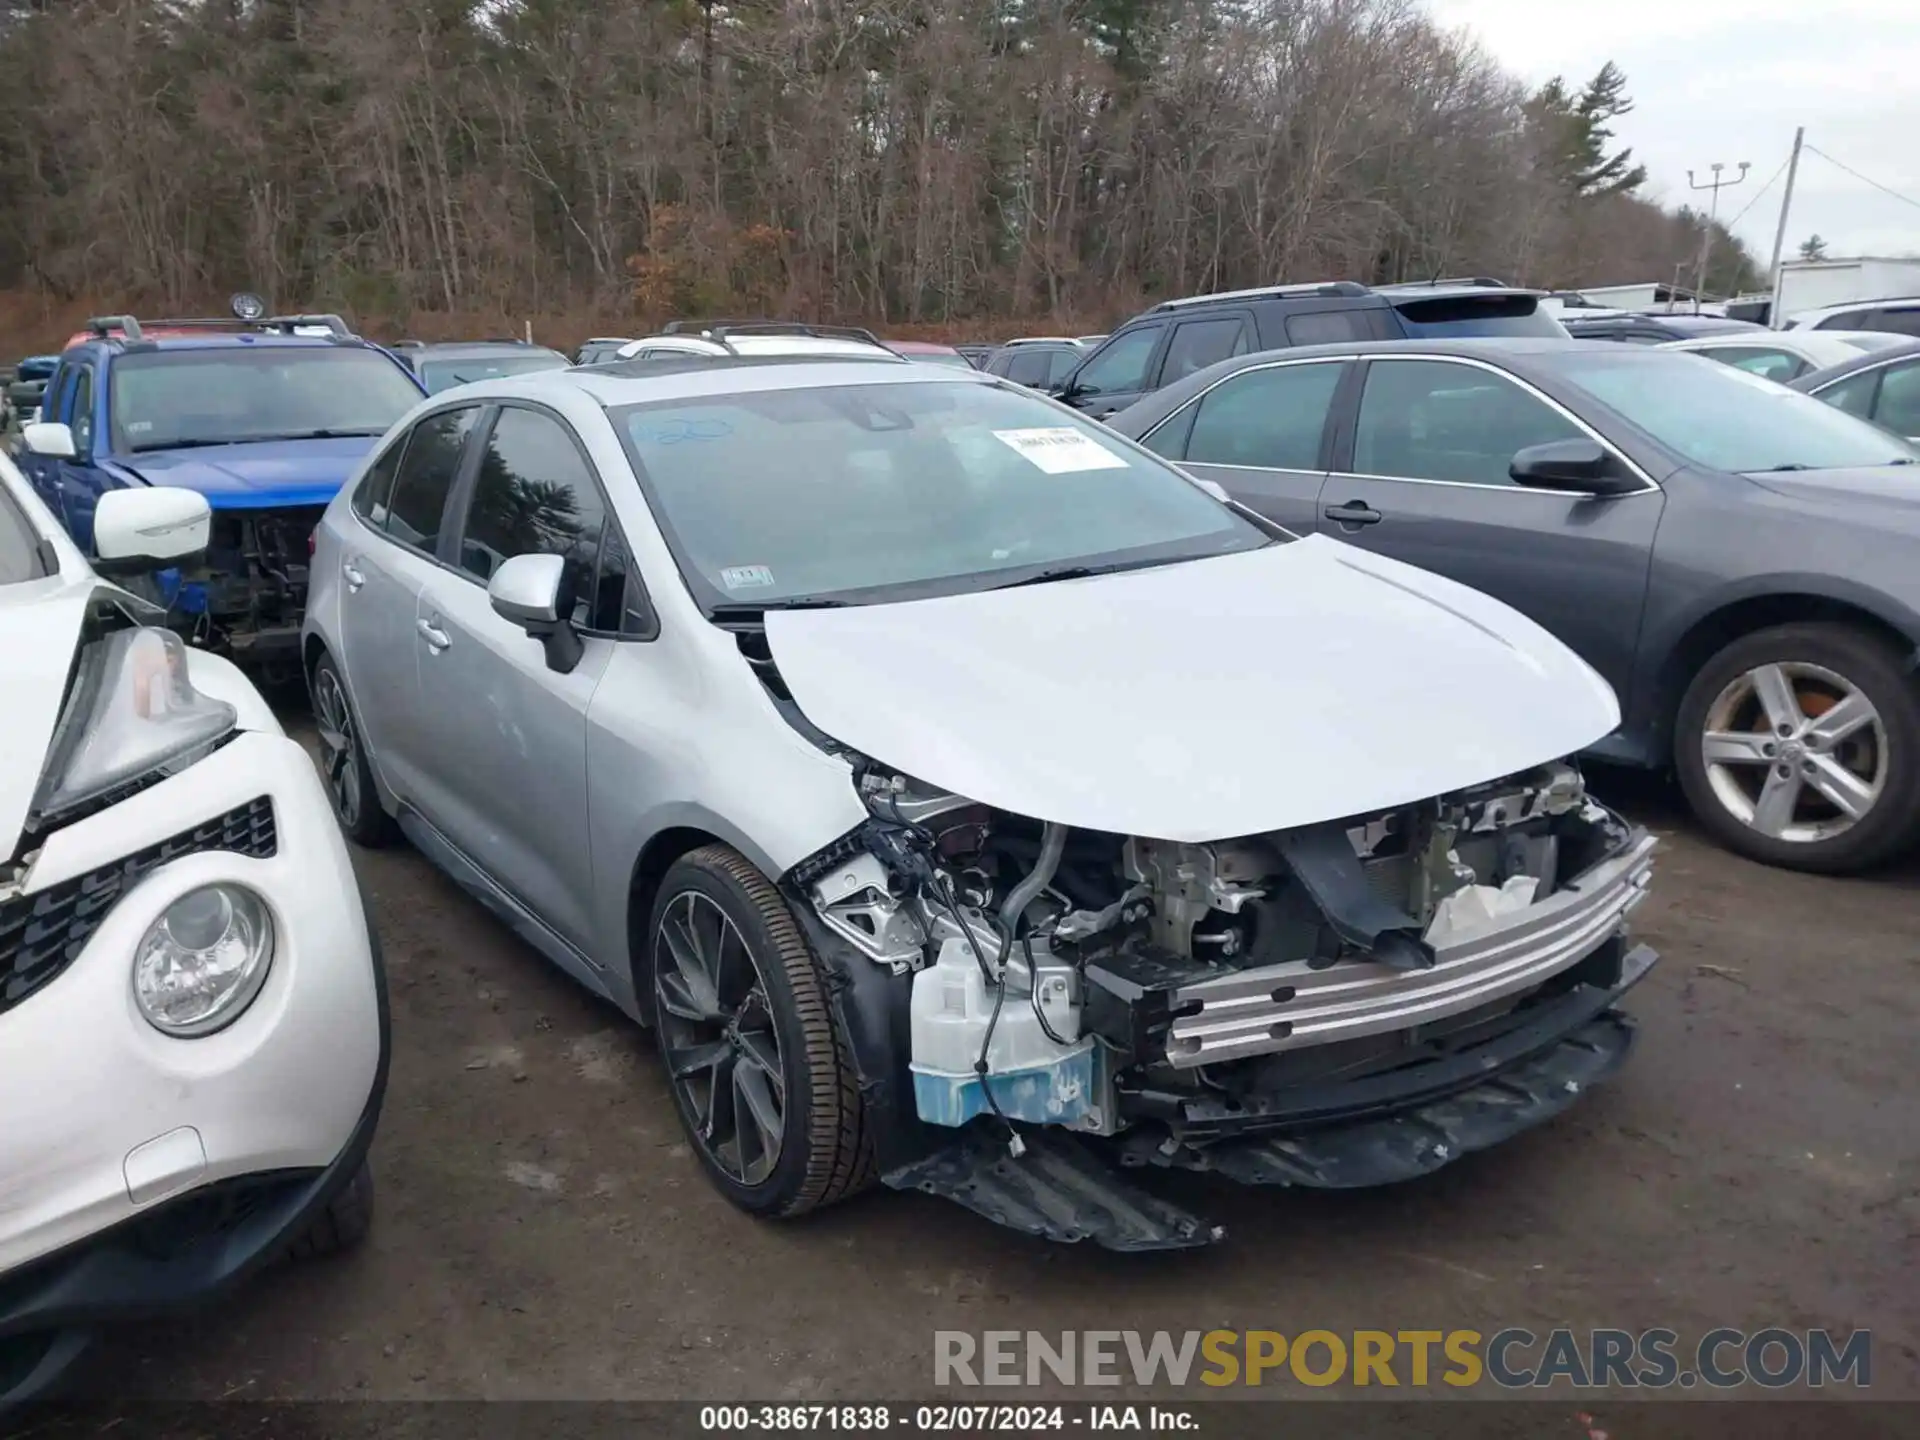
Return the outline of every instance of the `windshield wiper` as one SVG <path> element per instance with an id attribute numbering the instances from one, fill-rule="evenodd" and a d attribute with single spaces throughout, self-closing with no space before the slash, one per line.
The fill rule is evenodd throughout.
<path id="1" fill-rule="evenodd" d="M 1790 462 L 1763 469 L 1754 473 L 1776 473 L 1809 471 L 1816 467 L 1800 462 Z"/>
<path id="2" fill-rule="evenodd" d="M 854 602 L 828 597 L 797 597 L 790 599 L 779 599 L 762 602 L 727 602 L 711 606 L 707 612 L 710 618 L 717 620 L 757 618 L 771 610 L 787 610 L 849 608 Z"/>
<path id="3" fill-rule="evenodd" d="M 250 443 L 245 439 L 220 439 L 188 438 L 133 445 L 129 446 L 129 453 L 147 453 L 159 451 L 226 446 Z"/>
<path id="4" fill-rule="evenodd" d="M 307 430 L 285 432 L 253 437 L 262 442 L 289 440 L 339 438 L 363 438 L 376 437 L 385 433 L 385 429 L 349 428 L 316 428 Z"/>

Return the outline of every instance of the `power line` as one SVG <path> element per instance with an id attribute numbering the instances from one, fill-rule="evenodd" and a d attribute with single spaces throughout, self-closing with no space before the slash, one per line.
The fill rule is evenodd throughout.
<path id="1" fill-rule="evenodd" d="M 1726 228 L 1730 233 L 1740 221 L 1780 178 L 1785 171 L 1789 162 L 1784 161 L 1772 176 L 1732 220 L 1727 223 Z"/>
<path id="2" fill-rule="evenodd" d="M 1885 194 L 1915 208 L 1920 210 L 1920 201 L 1893 189 L 1864 175 L 1809 143 L 1803 148 L 1820 156 L 1854 178 Z"/>

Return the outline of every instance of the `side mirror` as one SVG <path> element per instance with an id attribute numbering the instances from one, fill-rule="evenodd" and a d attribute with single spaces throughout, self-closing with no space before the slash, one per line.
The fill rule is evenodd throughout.
<path id="1" fill-rule="evenodd" d="M 1526 487 L 1574 491 L 1600 497 L 1634 492 L 1642 488 L 1639 480 L 1626 471 L 1613 454 L 1596 441 L 1582 438 L 1529 446 L 1514 454 L 1508 472 L 1515 483 Z"/>
<path id="2" fill-rule="evenodd" d="M 559 673 L 568 673 L 578 665 L 584 648 L 570 621 L 576 599 L 563 557 L 549 554 L 524 554 L 507 558 L 493 573 L 488 585 L 489 602 L 497 615 L 543 643 L 548 667 Z"/>
<path id="3" fill-rule="evenodd" d="M 70 426 L 57 422 L 36 422 L 22 427 L 22 440 L 30 452 L 51 458 L 73 459 L 77 452 Z"/>
<path id="4" fill-rule="evenodd" d="M 198 492 L 176 487 L 130 487 L 105 491 L 97 500 L 93 518 L 94 569 L 104 575 L 136 575 L 170 567 L 202 555 L 209 545 L 211 517 L 208 499 Z M 65 425 L 50 425 L 43 427 L 67 432 Z"/>

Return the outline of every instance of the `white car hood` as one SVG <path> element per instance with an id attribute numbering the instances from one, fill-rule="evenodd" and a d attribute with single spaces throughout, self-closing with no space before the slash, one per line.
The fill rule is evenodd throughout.
<path id="1" fill-rule="evenodd" d="M 82 576 L 60 575 L 0 587 L 0 677 L 4 677 L 6 717 L 0 729 L 0 860 L 13 854 L 38 783 L 51 737 L 61 712 L 74 651 L 91 597 L 101 582 L 90 574 Z"/>
<path id="2" fill-rule="evenodd" d="M 1581 751 L 1619 725 L 1618 705 L 1609 686 L 1564 644 L 1503 603 L 1441 577 L 1320 536 L 1264 549 L 1144 570 L 920 601 L 832 610 L 769 611 L 765 619 L 771 654 L 800 711 L 829 736 L 918 780 L 1027 817 L 1122 834 L 1201 843 L 1389 809 Z"/>

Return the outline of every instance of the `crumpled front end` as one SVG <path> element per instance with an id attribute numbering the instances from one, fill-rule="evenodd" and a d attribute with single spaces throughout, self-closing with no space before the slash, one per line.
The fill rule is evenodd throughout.
<path id="1" fill-rule="evenodd" d="M 1589 797 L 1575 767 L 1558 762 L 1458 792 L 1372 814 L 1202 845 L 1044 824 L 941 792 L 872 764 L 858 770 L 872 822 L 789 877 L 823 938 L 890 974 L 909 999 L 905 1073 L 892 1078 L 924 1141 L 917 1156 L 886 1168 L 890 1184 L 932 1191 L 1035 1234 L 1139 1249 L 1206 1243 L 1216 1228 L 1132 1186 L 1117 1170 L 1192 1169 L 1254 1183 L 1361 1186 L 1413 1177 L 1555 1115 L 1625 1059 L 1633 1028 L 1614 1003 L 1655 961 L 1627 938 L 1627 918 L 1646 896 L 1655 841 Z"/>
<path id="2" fill-rule="evenodd" d="M 268 683 L 298 678 L 300 630 L 308 592 L 311 537 L 325 506 L 294 506 L 281 508 L 214 509 L 208 551 L 196 564 L 168 575 L 152 598 L 167 607 L 169 626 L 181 632 L 194 646 L 228 657 Z"/>

